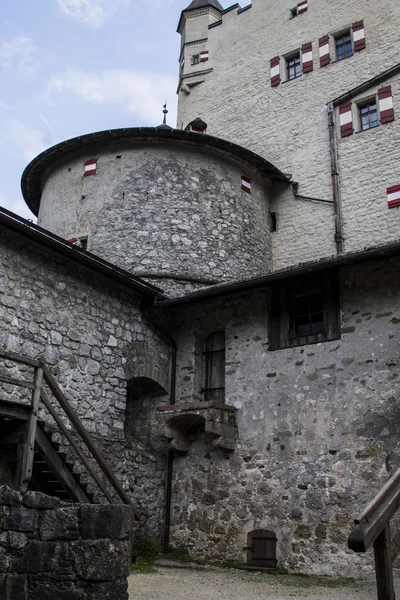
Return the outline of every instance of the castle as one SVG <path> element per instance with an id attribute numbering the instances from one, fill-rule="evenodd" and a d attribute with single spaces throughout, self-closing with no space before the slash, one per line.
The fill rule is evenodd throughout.
<path id="1" fill-rule="evenodd" d="M 244 8 L 236 4 L 224 10 L 219 1 L 194 0 L 181 14 L 177 129 L 165 125 L 98 132 L 68 140 L 45 151 L 30 163 L 23 174 L 22 189 L 27 204 L 38 217 L 38 227 L 3 209 L 0 213 L 0 349 L 46 362 L 91 435 L 101 447 L 126 493 L 135 500 L 138 512 L 137 531 L 168 546 L 185 547 L 193 557 L 320 574 L 357 575 L 370 571 L 370 555 L 354 555 L 345 545 L 353 520 L 400 464 L 399 392 L 400 192 L 400 72 L 397 26 L 400 10 L 396 0 L 368 3 L 357 0 L 304 0 L 300 2 L 259 0 Z M 0 482 L 15 486 L 16 453 L 0 446 Z"/>

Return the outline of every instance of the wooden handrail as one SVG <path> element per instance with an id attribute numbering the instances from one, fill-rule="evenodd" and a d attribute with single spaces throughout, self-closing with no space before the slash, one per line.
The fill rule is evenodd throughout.
<path id="1" fill-rule="evenodd" d="M 31 473 L 32 451 L 33 445 L 32 441 L 36 428 L 39 397 L 46 407 L 92 477 L 109 502 L 113 503 L 113 499 L 102 481 L 55 410 L 42 388 L 42 379 L 48 386 L 60 406 L 71 423 L 76 432 L 84 443 L 107 479 L 123 502 L 131 506 L 135 516 L 140 519 L 134 503 L 122 487 L 100 450 L 88 433 L 79 417 L 72 407 L 46 364 L 17 354 L 0 350 L 0 358 L 35 368 L 35 380 L 33 384 L 29 382 L 15 379 L 0 375 L 0 382 L 21 386 L 33 390 L 31 413 L 29 419 L 29 439 L 26 445 L 26 454 L 24 458 L 23 483 L 25 487 L 30 478 Z"/>
<path id="2" fill-rule="evenodd" d="M 399 468 L 367 507 L 355 521 L 355 525 L 348 539 L 348 547 L 356 552 L 365 552 L 373 545 L 374 549 L 375 565 L 378 594 L 378 600 L 395 600 L 392 563 L 393 558 L 391 549 L 390 530 L 390 520 L 400 507 L 400 470 Z"/>

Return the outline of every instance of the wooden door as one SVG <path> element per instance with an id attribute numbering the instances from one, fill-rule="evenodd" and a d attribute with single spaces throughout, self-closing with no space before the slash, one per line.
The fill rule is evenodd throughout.
<path id="1" fill-rule="evenodd" d="M 277 540 L 276 535 L 274 532 L 266 530 L 254 530 L 248 534 L 247 557 L 247 564 L 251 566 L 269 568 L 277 568 L 276 548 Z"/>

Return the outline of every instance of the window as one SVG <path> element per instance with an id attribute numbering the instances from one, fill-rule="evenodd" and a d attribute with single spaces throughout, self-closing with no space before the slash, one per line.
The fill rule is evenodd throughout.
<path id="1" fill-rule="evenodd" d="M 276 232 L 277 230 L 277 216 L 276 212 L 271 212 L 270 215 L 270 231 L 272 232 Z"/>
<path id="2" fill-rule="evenodd" d="M 360 105 L 359 106 L 360 130 L 362 131 L 373 128 L 379 126 L 379 119 L 377 103 L 375 98 L 367 102 Z"/>
<path id="3" fill-rule="evenodd" d="M 353 55 L 353 46 L 352 41 L 351 34 L 350 30 L 346 32 L 336 37 L 335 36 L 336 56 L 337 60 L 341 60 Z"/>
<path id="4" fill-rule="evenodd" d="M 290 80 L 300 77 L 302 74 L 302 69 L 301 62 L 300 53 L 291 56 L 286 59 L 287 63 L 287 79 Z"/>
<path id="5" fill-rule="evenodd" d="M 221 404 L 225 402 L 225 335 L 224 331 L 217 331 L 206 338 L 204 348 L 205 376 L 204 397 L 205 401 L 212 401 L 216 403 Z"/>
<path id="6" fill-rule="evenodd" d="M 86 251 L 88 248 L 88 237 L 81 237 L 83 238 L 79 238 L 79 245 L 81 249 Z"/>
<path id="7" fill-rule="evenodd" d="M 297 16 L 298 14 L 297 6 L 294 8 L 290 9 L 290 19 L 291 19 Z"/>
<path id="8" fill-rule="evenodd" d="M 194 55 L 193 54 L 191 64 L 194 65 L 196 65 L 200 63 L 200 55 L 198 54 Z"/>
<path id="9" fill-rule="evenodd" d="M 271 319 L 270 349 L 273 350 L 321 342 L 340 338 L 339 317 L 339 284 L 337 272 L 327 271 L 320 274 L 312 274 L 294 278 L 277 284 L 272 290 Z"/>

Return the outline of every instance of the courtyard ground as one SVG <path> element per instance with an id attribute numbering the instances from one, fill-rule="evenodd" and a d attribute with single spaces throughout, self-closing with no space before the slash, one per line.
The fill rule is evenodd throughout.
<path id="1" fill-rule="evenodd" d="M 270 575 L 265 573 L 244 571 L 229 569 L 209 569 L 167 568 L 158 566 L 155 573 L 135 573 L 130 576 L 129 583 L 130 600 L 235 600 L 290 600 L 298 598 L 307 598 L 315 600 L 377 600 L 376 587 L 374 581 L 345 581 L 339 582 L 335 581 L 286 575 Z M 400 579 L 396 579 L 396 596 L 400 597 Z"/>

